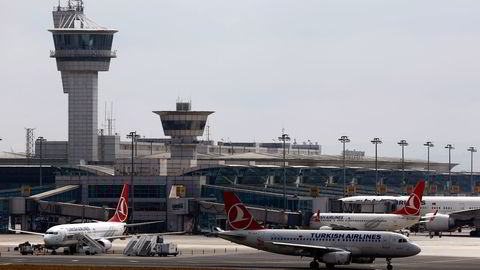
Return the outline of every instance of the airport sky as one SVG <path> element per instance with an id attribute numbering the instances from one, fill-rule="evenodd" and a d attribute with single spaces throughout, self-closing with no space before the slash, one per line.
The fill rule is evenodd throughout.
<path id="1" fill-rule="evenodd" d="M 103 123 L 105 102 L 114 104 L 116 130 L 125 141 L 125 134 L 134 130 L 147 137 L 164 137 L 158 116 L 151 112 L 157 110 L 173 110 L 178 98 L 192 101 L 194 110 L 216 110 L 209 123 L 212 139 L 219 140 L 270 142 L 281 134 L 282 128 L 300 143 L 309 140 L 322 144 L 324 154 L 340 154 L 342 148 L 337 138 L 347 134 L 351 139 L 348 149 L 365 150 L 367 155 L 374 155 L 374 148 L 370 141 L 375 136 L 384 140 L 378 151 L 380 156 L 400 157 L 399 140 L 406 139 L 410 144 L 406 150 L 406 158 L 426 159 L 426 149 L 423 145 L 428 139 L 436 145 L 431 151 L 431 161 L 448 162 L 447 142 L 453 144 L 452 161 L 461 164 L 456 170 L 470 170 L 469 146 L 480 147 L 479 71 L 480 59 L 480 1 L 414 0 L 314 0 L 294 1 L 278 0 L 206 1 L 146 0 L 141 1 L 85 0 L 86 15 L 101 25 L 120 30 L 113 42 L 119 58 L 112 60 L 110 71 L 99 75 L 99 123 Z M 52 140 L 67 140 L 67 95 L 63 94 L 60 76 L 54 60 L 48 57 L 53 47 L 52 36 L 46 29 L 52 28 L 51 10 L 57 1 L 0 1 L 1 100 L 0 115 L 0 151 L 25 151 L 25 127 L 35 127 L 35 135 Z M 480 155 L 474 169 L 480 171 Z"/>

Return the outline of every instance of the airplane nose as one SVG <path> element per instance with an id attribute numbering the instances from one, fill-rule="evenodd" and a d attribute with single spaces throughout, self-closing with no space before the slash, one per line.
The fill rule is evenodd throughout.
<path id="1" fill-rule="evenodd" d="M 412 256 L 419 254 L 421 252 L 421 248 L 415 243 L 411 243 L 411 245 L 410 249 L 412 252 Z"/>
<path id="2" fill-rule="evenodd" d="M 45 235 L 44 238 L 44 242 L 46 246 L 47 244 L 47 246 L 51 244 L 52 242 L 51 236 L 49 235 Z"/>

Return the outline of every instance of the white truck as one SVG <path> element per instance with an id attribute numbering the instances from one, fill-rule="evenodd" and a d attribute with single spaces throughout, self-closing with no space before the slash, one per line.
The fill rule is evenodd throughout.
<path id="1" fill-rule="evenodd" d="M 154 255 L 163 256 L 167 256 L 171 255 L 176 256 L 179 254 L 177 246 L 175 243 L 157 243 L 154 247 Z"/>

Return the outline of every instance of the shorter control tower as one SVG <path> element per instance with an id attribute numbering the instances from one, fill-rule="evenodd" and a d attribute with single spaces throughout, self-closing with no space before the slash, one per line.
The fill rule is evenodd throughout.
<path id="1" fill-rule="evenodd" d="M 158 114 L 160 117 L 165 135 L 171 137 L 171 146 L 170 144 L 171 159 L 168 164 L 167 173 L 169 175 L 178 175 L 182 173 L 182 170 L 197 166 L 197 147 L 198 143 L 197 136 L 203 136 L 204 131 L 208 117 L 214 111 L 191 111 L 191 103 L 181 102 L 177 102 L 176 107 L 176 111 L 154 111 L 154 113 Z"/>
<path id="2" fill-rule="evenodd" d="M 68 94 L 68 163 L 75 166 L 82 161 L 98 161 L 98 71 L 109 71 L 110 59 L 116 57 L 115 52 L 111 50 L 114 35 L 117 31 L 99 26 L 84 15 L 84 9 L 83 0 L 68 0 L 67 5 L 55 7 L 53 13 L 54 29 L 49 30 L 53 35 L 55 51 L 51 51 L 50 56 L 56 59 L 57 67 L 61 74 L 64 93 Z"/>

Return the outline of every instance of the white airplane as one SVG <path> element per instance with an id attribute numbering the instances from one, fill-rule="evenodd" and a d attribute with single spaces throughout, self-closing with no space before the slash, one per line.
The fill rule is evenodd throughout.
<path id="1" fill-rule="evenodd" d="M 116 239 L 124 239 L 130 236 L 124 235 L 125 232 L 128 227 L 137 226 L 163 222 L 164 221 L 158 221 L 130 224 L 125 223 L 128 217 L 128 184 L 124 184 L 123 190 L 116 209 L 115 215 L 106 222 L 95 222 L 72 224 L 57 225 L 50 228 L 44 233 L 39 233 L 35 232 L 12 229 L 10 219 L 8 226 L 9 231 L 43 236 L 46 249 L 52 249 L 52 254 L 55 254 L 57 249 L 61 247 L 68 247 L 63 252 L 72 254 L 76 252 L 76 248 L 82 237 L 87 237 L 101 245 L 104 250 L 109 250 L 112 246 L 112 241 Z"/>
<path id="2" fill-rule="evenodd" d="M 319 262 L 325 263 L 328 268 L 332 268 L 336 265 L 346 265 L 352 263 L 372 263 L 377 257 L 386 258 L 388 270 L 392 269 L 391 258 L 414 256 L 422 250 L 418 245 L 409 241 L 407 237 L 393 232 L 358 231 L 304 230 L 278 229 L 265 229 L 256 222 L 245 206 L 233 192 L 224 192 L 225 210 L 226 211 L 229 225 L 233 230 L 227 232 L 217 228 L 218 236 L 229 241 L 261 250 L 287 255 L 314 257 L 309 267 L 316 270 L 319 266 Z"/>
<path id="3" fill-rule="evenodd" d="M 476 230 L 470 232 L 470 236 L 480 236 L 480 197 L 437 196 L 424 196 L 421 202 L 420 213 L 421 217 L 421 222 L 424 223 L 426 229 L 431 232 L 442 232 L 451 231 L 464 226 L 476 227 Z M 355 196 L 340 199 L 345 203 L 356 203 L 360 204 L 368 202 L 370 203 L 379 202 L 392 202 L 398 206 L 404 205 L 408 198 L 407 196 Z"/>
<path id="4" fill-rule="evenodd" d="M 378 231 L 397 231 L 411 226 L 419 222 L 420 218 L 420 209 L 422 197 L 424 192 L 425 184 L 422 179 L 417 185 L 407 201 L 403 208 L 392 213 L 387 214 L 367 213 L 320 213 L 320 211 L 313 215 L 310 221 L 310 228 L 314 229 L 355 230 L 360 230 L 369 231 L 373 230 Z"/>

